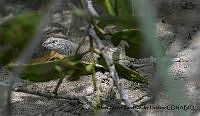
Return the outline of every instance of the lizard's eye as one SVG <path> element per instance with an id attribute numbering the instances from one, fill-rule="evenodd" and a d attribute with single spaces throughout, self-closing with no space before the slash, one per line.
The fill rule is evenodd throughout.
<path id="1" fill-rule="evenodd" d="M 57 42 L 57 40 L 55 40 L 50 43 L 54 43 L 53 44 Z"/>

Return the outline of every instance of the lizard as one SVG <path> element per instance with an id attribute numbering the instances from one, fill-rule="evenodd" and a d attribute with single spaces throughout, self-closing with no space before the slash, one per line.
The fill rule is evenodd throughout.
<path id="1" fill-rule="evenodd" d="M 62 38 L 58 38 L 50 37 L 51 38 L 46 38 L 48 39 L 44 42 L 43 42 L 42 46 L 48 49 L 53 50 L 65 56 L 72 56 L 76 54 L 76 51 L 78 53 L 77 54 L 86 53 L 83 57 L 82 59 L 83 63 L 90 63 L 91 61 L 91 52 L 89 52 L 89 47 L 84 45 L 77 51 L 79 45 L 75 43 L 68 40 Z M 126 56 L 125 51 L 125 45 L 128 44 L 123 41 L 121 41 L 119 45 L 116 47 L 111 48 L 109 47 L 104 48 L 107 49 L 108 53 L 108 54 L 111 58 L 119 63 L 119 64 L 124 65 L 126 66 L 135 68 L 140 67 L 151 64 L 157 61 L 158 59 L 153 57 L 140 59 L 132 58 L 128 56 Z M 168 60 L 174 62 L 179 62 L 180 60 L 180 58 L 172 58 Z M 94 57 L 95 61 L 98 59 L 99 55 L 98 55 L 95 53 L 94 52 Z M 120 46 L 121 42 L 123 44 Z M 96 47 L 95 49 L 97 49 Z"/>
<path id="2" fill-rule="evenodd" d="M 81 60 L 82 62 L 87 64 L 93 62 L 93 58 L 91 52 L 88 51 L 90 51 L 90 47 L 87 45 L 82 45 L 82 47 L 79 46 L 79 44 L 77 44 L 68 40 L 62 38 L 58 38 L 50 37 L 51 38 L 47 38 L 42 44 L 42 46 L 50 50 L 56 51 L 57 52 L 65 56 L 72 56 L 78 54 L 85 53 Z M 121 41 L 119 45 L 116 47 L 110 48 L 112 47 L 106 47 L 103 49 L 107 49 L 107 53 L 112 59 L 116 61 L 121 65 L 126 66 L 131 68 L 135 68 L 142 67 L 144 66 L 153 64 L 157 59 L 153 57 L 148 58 L 140 59 L 133 58 L 126 56 L 125 51 L 125 47 L 127 43 L 123 41 Z M 53 92 L 57 97 L 57 92 L 59 87 L 62 82 L 63 79 L 59 79 L 57 84 Z M 100 65 L 96 64 L 99 61 L 97 60 L 100 56 L 98 54 L 94 53 L 94 61 L 97 67 L 98 66 Z M 178 58 L 172 58 L 171 61 L 175 61 L 176 62 L 181 60 Z M 80 48 L 80 49 L 77 48 L 81 47 Z M 100 67 L 102 67 L 101 64 Z M 94 49 L 96 49 L 95 47 Z M 121 44 L 123 45 L 120 45 Z"/>
<path id="3" fill-rule="evenodd" d="M 77 54 L 85 53 L 85 54 L 82 59 L 82 62 L 86 64 L 90 64 L 92 61 L 92 57 L 90 56 L 92 56 L 91 52 L 89 52 L 90 47 L 88 45 L 86 46 L 87 45 L 80 46 L 80 48 L 77 52 L 77 50 L 79 46 L 79 45 L 75 43 L 68 40 L 61 38 L 57 38 L 52 37 L 48 38 L 45 42 L 43 42 L 42 46 L 48 49 L 55 51 L 60 54 L 66 56 L 73 56 Z M 94 59 L 97 59 L 98 57 L 98 55 L 96 54 L 94 54 Z"/>

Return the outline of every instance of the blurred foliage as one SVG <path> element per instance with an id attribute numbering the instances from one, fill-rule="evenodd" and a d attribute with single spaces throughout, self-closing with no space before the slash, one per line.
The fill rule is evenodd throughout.
<path id="1" fill-rule="evenodd" d="M 0 17 L 2 15 L 6 15 L 7 11 L 6 10 L 5 0 L 0 0 L 0 7 L 1 5 L 0 10 Z"/>
<path id="2" fill-rule="evenodd" d="M 123 17 L 109 16 L 104 16 L 106 17 L 102 17 L 96 18 L 100 20 L 98 23 L 98 26 L 102 28 L 103 28 L 111 24 L 113 25 L 126 27 L 127 28 L 135 28 L 137 27 L 139 23 L 138 19 L 134 16 L 128 17 L 130 18 Z"/>
<path id="3" fill-rule="evenodd" d="M 40 18 L 40 13 L 36 12 L 25 12 L 27 13 L 23 13 L 11 19 L 0 25 L 0 66 L 4 65 L 8 63 L 17 58 L 17 57 L 21 52 L 27 43 L 32 37 L 35 31 L 35 30 Z"/>
<path id="4" fill-rule="evenodd" d="M 42 8 L 46 6 L 47 4 L 48 6 L 48 2 L 52 1 L 50 0 L 0 0 L 0 17 L 1 15 L 3 16 L 7 16 L 11 14 L 16 15 L 24 12 L 28 12 L 42 10 Z"/>
<path id="5" fill-rule="evenodd" d="M 62 59 L 51 61 L 37 63 L 20 65 L 12 64 L 10 64 L 6 66 L 9 70 L 13 71 L 16 68 L 20 68 L 21 66 L 25 67 L 25 69 L 21 77 L 22 79 L 29 80 L 35 82 L 43 82 L 53 80 L 53 79 L 64 78 L 66 75 L 73 78 L 73 80 L 75 80 L 79 79 L 80 75 L 85 75 L 92 74 L 94 65 L 93 64 L 87 65 L 81 62 L 80 59 L 82 58 L 83 54 L 81 54 L 79 55 L 73 56 Z"/>

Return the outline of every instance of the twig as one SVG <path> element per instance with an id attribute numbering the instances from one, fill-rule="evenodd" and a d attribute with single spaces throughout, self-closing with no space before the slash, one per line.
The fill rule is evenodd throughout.
<path id="1" fill-rule="evenodd" d="M 54 96 L 57 96 L 57 93 L 60 86 L 62 84 L 63 78 L 60 78 L 58 81 L 56 86 L 52 93 L 56 95 Z"/>
<path id="2" fill-rule="evenodd" d="M 81 0 L 81 2 L 85 10 L 90 14 L 95 17 L 99 17 L 99 15 L 94 8 L 92 4 L 92 0 Z"/>
<path id="3" fill-rule="evenodd" d="M 104 58 L 108 66 L 110 74 L 111 74 L 111 78 L 112 77 L 115 84 L 116 85 L 119 92 L 121 98 L 125 103 L 127 107 L 132 108 L 133 108 L 133 106 L 128 97 L 125 93 L 124 89 L 122 87 L 120 82 L 119 81 L 119 77 L 117 72 L 116 71 L 115 66 L 112 61 L 112 60 L 107 53 L 107 51 L 101 41 L 97 35 L 97 34 L 91 27 L 89 30 L 89 36 L 94 39 L 95 42 L 100 51 Z M 94 8 L 91 2 L 93 1 L 90 0 L 81 0 L 82 3 L 85 10 L 87 10 L 89 14 L 93 15 L 91 16 L 95 16 L 98 17 L 99 16 L 95 9 Z M 138 114 L 138 112 L 133 109 L 130 109 L 135 116 L 139 115 Z M 92 18 L 90 16 L 89 22 L 90 22 L 94 23 L 93 22 Z"/>
<path id="4" fill-rule="evenodd" d="M 94 39 L 90 38 L 90 49 L 92 60 L 92 64 L 96 63 L 95 62 L 94 59 L 94 54 L 93 50 L 94 52 L 93 40 Z M 94 91 L 97 91 L 98 89 L 96 83 L 95 70 L 93 66 L 93 73 L 92 77 L 94 89 Z"/>
<path id="5" fill-rule="evenodd" d="M 93 81 L 94 91 L 96 91 L 96 111 L 95 109 L 96 113 L 95 111 L 95 116 L 99 116 L 99 110 L 100 112 L 99 108 L 101 103 L 100 94 L 99 87 L 97 86 L 96 75 L 96 70 L 94 66 L 93 68 L 92 81 Z M 92 64 L 95 64 L 95 61 L 94 54 L 95 56 L 94 52 L 95 54 L 94 50 L 95 51 L 93 43 L 93 39 L 90 37 L 89 36 L 90 42 L 90 51 L 92 55 L 91 58 L 92 56 Z M 89 32 L 90 26 L 89 27 L 87 31 L 88 32 Z"/>
<path id="6" fill-rule="evenodd" d="M 120 94 L 121 99 L 124 101 L 127 106 L 127 107 L 132 108 L 133 108 L 133 106 L 128 97 L 125 93 L 124 89 L 122 87 L 120 82 L 119 81 L 119 77 L 117 72 L 115 68 L 115 66 L 112 62 L 112 60 L 107 53 L 105 48 L 101 41 L 94 30 L 92 29 L 89 30 L 89 35 L 93 38 L 97 46 L 100 50 L 108 66 L 110 74 L 111 74 L 111 78 L 112 77 L 114 82 L 117 87 L 118 90 Z M 137 112 L 134 110 L 131 111 L 136 115 L 137 115 Z"/>

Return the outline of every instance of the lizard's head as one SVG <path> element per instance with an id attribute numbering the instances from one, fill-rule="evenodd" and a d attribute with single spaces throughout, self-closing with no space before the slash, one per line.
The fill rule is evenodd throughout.
<path id="1" fill-rule="evenodd" d="M 54 51 L 61 49 L 62 49 L 63 45 L 66 40 L 61 38 L 55 38 L 51 37 L 47 39 L 42 45 L 44 47 L 51 50 L 56 50 Z"/>

